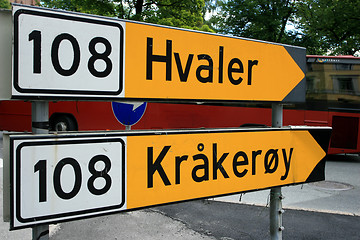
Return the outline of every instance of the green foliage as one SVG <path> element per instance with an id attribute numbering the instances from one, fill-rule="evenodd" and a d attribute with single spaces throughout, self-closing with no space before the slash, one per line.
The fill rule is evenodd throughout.
<path id="1" fill-rule="evenodd" d="M 63 10 L 79 12 L 87 13 L 91 14 L 107 16 L 114 16 L 116 12 L 115 11 L 115 2 L 113 1 L 101 0 L 43 0 L 45 1 L 41 1 L 41 5 L 45 7 L 52 8 L 63 9 Z"/>
<path id="2" fill-rule="evenodd" d="M 287 39 L 285 28 L 287 24 L 293 17 L 295 10 L 294 1 L 286 0 L 230 0 L 226 1 L 218 1 L 217 3 L 219 10 L 219 14 L 213 17 L 212 21 L 216 23 L 216 27 L 219 32 L 239 36 L 277 42 L 283 42 Z"/>
<path id="3" fill-rule="evenodd" d="M 119 1 L 107 0 L 43 0 L 42 6 L 92 14 L 123 18 L 176 27 L 229 34 L 238 36 L 307 47 L 308 54 L 345 54 L 352 55 L 360 49 L 360 0 L 123 0 Z M 0 0 L 0 7 L 10 7 L 8 0 Z M 214 14 L 209 20 L 204 20 L 204 15 L 210 11 Z M 291 31 L 286 28 L 290 25 L 295 26 Z"/>
<path id="4" fill-rule="evenodd" d="M 0 8 L 5 9 L 11 9 L 11 5 L 9 1 L 10 0 L 0 0 Z"/>
<path id="5" fill-rule="evenodd" d="M 206 24 L 204 24 L 204 26 L 203 24 L 199 30 L 198 28 L 198 30 L 206 32 L 210 32 L 214 33 L 216 32 L 212 29 Z"/>
<path id="6" fill-rule="evenodd" d="M 175 0 L 159 0 L 156 5 L 152 6 L 152 9 L 148 10 L 144 12 L 143 17 L 143 21 L 159 24 L 177 27 L 196 29 L 201 27 L 203 22 L 202 12 L 204 7 L 204 0 L 181 0 L 183 1 Z M 156 9 L 156 11 L 150 11 L 153 9 Z"/>
<path id="7" fill-rule="evenodd" d="M 71 11 L 88 13 L 98 15 L 102 15 L 140 21 L 177 27 L 193 29 L 199 29 L 203 28 L 203 14 L 205 7 L 204 0 L 124 0 L 120 1 L 104 0 L 42 0 L 42 6 L 52 8 L 56 8 Z M 205 26 L 204 29 L 208 29 Z"/>
<path id="8" fill-rule="evenodd" d="M 325 53 L 336 54 L 354 55 L 356 51 L 360 51 L 360 0 L 305 0 L 298 3 L 298 16 L 300 20 L 300 25 L 303 30 L 303 34 L 313 41 L 319 44 L 317 51 Z"/>
<path id="9" fill-rule="evenodd" d="M 207 0 L 208 8 L 218 13 L 207 22 L 213 28 L 222 33 L 251 38 L 302 46 L 306 47 L 308 54 L 340 54 L 353 55 L 360 50 L 360 0 Z M 289 25 L 295 26 L 293 30 L 286 30 Z"/>

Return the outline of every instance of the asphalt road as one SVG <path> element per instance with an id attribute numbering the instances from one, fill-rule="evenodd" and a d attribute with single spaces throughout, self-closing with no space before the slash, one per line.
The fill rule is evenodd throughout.
<path id="1" fill-rule="evenodd" d="M 283 201 L 283 207 L 288 209 L 303 210 L 328 213 L 337 213 L 347 215 L 351 215 L 360 216 L 360 160 L 359 156 L 351 155 L 345 156 L 332 156 L 326 164 L 326 172 L 325 181 L 282 188 L 282 193 L 285 198 Z M 263 191 L 253 192 L 242 195 L 235 195 L 219 198 L 216 200 L 239 203 L 240 198 L 242 203 L 260 206 L 266 206 L 269 196 L 270 190 L 265 190 Z"/>
<path id="2" fill-rule="evenodd" d="M 171 239 L 216 239 L 220 240 L 243 239 L 270 239 L 269 232 L 269 209 L 267 205 L 269 190 L 244 194 L 227 197 L 174 204 L 143 210 L 68 222 L 50 226 L 50 239 Z M 283 224 L 285 228 L 282 239 L 310 239 L 317 240 L 348 239 L 360 240 L 360 158 L 356 156 L 335 156 L 326 166 L 326 182 L 286 187 L 281 188 L 285 197 L 283 205 L 286 210 L 283 216 Z M 9 223 L 0 222 L 0 239 L 31 239 L 31 229 L 9 231 Z M 2 218 L 2 170 L 0 178 L 1 187 L 0 198 L 1 202 L 0 213 Z M 0 141 L 0 168 L 2 165 L 2 141 Z"/>

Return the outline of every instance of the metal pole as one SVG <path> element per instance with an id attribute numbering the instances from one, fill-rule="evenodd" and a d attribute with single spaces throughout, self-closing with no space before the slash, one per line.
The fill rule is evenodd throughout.
<path id="1" fill-rule="evenodd" d="M 34 101 L 36 102 L 32 102 L 32 130 L 33 134 L 45 134 L 49 132 L 49 126 L 48 117 L 49 113 L 48 102 L 42 101 Z M 32 228 L 32 240 L 49 240 L 49 225 L 37 225 Z"/>
<path id="2" fill-rule="evenodd" d="M 49 132 L 49 122 L 48 117 L 49 113 L 48 102 L 42 101 L 34 101 L 36 102 L 32 102 L 32 130 L 33 134 L 45 134 Z"/>
<path id="3" fill-rule="evenodd" d="M 279 103 L 273 103 L 272 106 L 272 127 L 282 127 L 283 125 L 283 105 Z"/>
<path id="4" fill-rule="evenodd" d="M 282 238 L 282 230 L 283 232 L 284 228 L 282 225 L 282 215 L 284 211 L 283 212 L 282 205 L 282 201 L 283 197 L 281 191 L 281 187 L 275 187 L 270 190 L 270 234 L 271 240 L 281 240 Z M 279 103 L 273 103 L 272 106 L 272 127 L 282 127 L 283 123 L 283 106 Z"/>

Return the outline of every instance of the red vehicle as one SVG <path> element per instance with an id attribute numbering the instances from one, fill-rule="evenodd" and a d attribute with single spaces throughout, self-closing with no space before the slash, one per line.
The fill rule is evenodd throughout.
<path id="1" fill-rule="evenodd" d="M 360 136 L 359 132 L 360 102 L 359 94 L 360 90 L 360 58 L 349 56 L 332 57 L 324 56 L 307 56 L 308 69 L 307 78 L 307 99 L 305 104 L 284 105 L 283 125 L 333 126 L 333 130 L 328 153 L 332 154 L 345 153 L 360 153 Z M 142 119 L 131 129 L 163 129 L 186 128 L 238 127 L 245 124 L 266 125 L 271 126 L 271 109 L 270 104 L 247 105 L 243 104 L 235 106 L 215 105 L 176 104 L 156 103 L 148 103 L 146 111 Z M 69 101 L 65 102 L 49 102 L 49 115 L 50 129 L 54 131 L 59 130 L 120 130 L 126 128 L 117 121 L 113 113 L 111 102 L 100 102 Z M 31 131 L 31 103 L 20 101 L 0 101 L 0 130 L 17 131 Z"/>

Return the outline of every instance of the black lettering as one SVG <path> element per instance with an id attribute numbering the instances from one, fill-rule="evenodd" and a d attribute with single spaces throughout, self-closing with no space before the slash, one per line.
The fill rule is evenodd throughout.
<path id="1" fill-rule="evenodd" d="M 41 72 L 41 42 L 42 38 L 41 35 L 41 31 L 35 30 L 29 34 L 29 36 L 28 40 L 30 41 L 34 41 L 33 44 L 33 73 L 40 74 Z"/>
<path id="2" fill-rule="evenodd" d="M 262 153 L 262 150 L 257 150 L 259 151 L 252 151 L 252 175 L 256 175 L 256 157 Z"/>
<path id="3" fill-rule="evenodd" d="M 252 83 L 252 68 L 253 66 L 258 64 L 258 60 L 248 60 L 248 85 L 251 85 Z"/>
<path id="4" fill-rule="evenodd" d="M 204 54 L 200 54 L 199 56 L 198 54 L 198 60 L 204 60 L 208 61 L 208 65 L 201 65 L 197 68 L 196 72 L 196 76 L 199 81 L 203 83 L 212 82 L 213 82 L 213 63 L 212 58 L 208 55 Z M 207 77 L 205 77 L 201 76 L 201 71 L 208 71 L 208 73 Z"/>
<path id="5" fill-rule="evenodd" d="M 248 158 L 245 152 L 241 151 L 240 151 L 236 153 L 233 159 L 233 171 L 236 176 L 240 178 L 245 176 L 249 170 L 245 169 L 241 172 L 238 171 L 237 167 L 240 166 L 248 165 Z M 238 158 L 241 157 L 244 159 L 242 161 L 238 161 Z"/>
<path id="6" fill-rule="evenodd" d="M 112 47 L 110 43 L 107 39 L 100 37 L 95 37 L 90 41 L 89 46 L 89 51 L 92 55 L 89 59 L 88 64 L 88 68 L 91 74 L 96 77 L 101 78 L 107 77 L 111 72 L 112 70 L 112 64 L 111 60 L 109 57 L 110 53 L 111 55 Z M 95 67 L 95 62 L 100 60 L 104 61 L 106 65 L 105 69 L 102 71 L 98 71 Z M 96 49 L 96 45 L 100 43 L 105 46 L 105 51 L 102 53 L 98 53 Z"/>
<path id="7" fill-rule="evenodd" d="M 228 155 L 230 153 L 223 153 L 218 162 L 217 159 L 217 145 L 215 142 L 213 145 L 213 178 L 214 180 L 217 179 L 217 170 L 220 170 L 224 178 L 229 178 L 228 174 L 227 173 L 223 167 L 222 164 Z"/>
<path id="8" fill-rule="evenodd" d="M 203 160 L 204 162 L 204 164 L 201 164 L 194 167 L 192 171 L 192 177 L 195 182 L 200 182 L 209 180 L 209 165 L 207 157 L 203 154 L 199 154 L 194 156 L 193 157 L 194 161 L 199 160 Z M 202 176 L 198 176 L 196 172 L 200 170 L 203 170 L 203 174 Z"/>
<path id="9" fill-rule="evenodd" d="M 175 161 L 175 184 L 180 184 L 180 177 L 181 175 L 180 170 L 180 166 L 182 162 L 187 160 L 188 158 L 188 156 L 186 155 L 182 155 L 184 156 L 179 157 L 181 156 L 176 156 Z"/>
<path id="10" fill-rule="evenodd" d="M 51 58 L 54 69 L 61 75 L 64 76 L 70 76 L 74 74 L 77 70 L 80 64 L 80 48 L 79 44 L 76 39 L 76 38 L 71 35 L 66 33 L 62 33 L 55 38 L 52 44 L 51 51 Z M 71 44 L 73 49 L 74 55 L 73 61 L 71 67 L 68 69 L 64 69 L 60 64 L 59 55 L 59 51 L 60 45 L 63 40 L 68 40 Z"/>
<path id="11" fill-rule="evenodd" d="M 153 52 L 153 39 L 151 38 L 147 38 L 146 67 L 146 79 L 148 80 L 152 80 L 152 72 L 153 62 L 165 62 L 166 64 L 166 79 L 167 81 L 171 81 L 171 69 L 172 45 L 172 41 L 167 39 L 166 44 L 166 55 L 154 55 Z"/>
<path id="12" fill-rule="evenodd" d="M 233 58 L 229 63 L 228 68 L 228 77 L 231 83 L 235 85 L 237 85 L 241 83 L 243 79 L 244 78 L 239 77 L 238 79 L 234 79 L 233 77 L 233 73 L 242 73 L 244 72 L 243 65 L 240 59 L 236 58 Z M 234 64 L 238 64 L 239 67 L 237 68 L 233 67 Z"/>
<path id="13" fill-rule="evenodd" d="M 80 164 L 73 158 L 68 157 L 63 159 L 59 161 L 54 170 L 53 183 L 54 189 L 57 195 L 61 198 L 67 200 L 71 199 L 76 196 L 79 192 L 81 187 L 82 181 L 82 177 Z M 61 174 L 64 166 L 67 166 L 65 165 L 70 165 L 73 169 L 75 176 L 74 185 L 71 191 L 69 192 L 65 192 L 62 187 L 61 182 Z"/>
<path id="14" fill-rule="evenodd" d="M 269 149 L 265 155 L 264 161 L 265 173 L 273 173 L 277 170 L 278 164 L 278 149 Z M 271 167 L 273 164 L 273 163 L 274 161 L 274 165 L 272 169 Z M 271 156 L 270 161 L 269 158 L 270 154 Z"/>
<path id="15" fill-rule="evenodd" d="M 47 200 L 47 164 L 46 160 L 39 160 L 34 166 L 34 173 L 39 172 L 39 202 L 46 202 Z M 60 176 L 60 173 L 59 174 Z"/>
<path id="16" fill-rule="evenodd" d="M 165 146 L 162 150 L 159 155 L 156 159 L 154 163 L 153 160 L 153 147 L 148 147 L 148 158 L 147 160 L 148 164 L 147 165 L 148 171 L 147 181 L 148 179 L 147 187 L 152 189 L 153 185 L 153 176 L 156 171 L 158 172 L 161 178 L 165 185 L 171 185 L 171 184 L 161 164 L 162 161 L 169 150 L 171 146 Z"/>
<path id="17" fill-rule="evenodd" d="M 287 158 L 286 150 L 284 149 L 282 149 L 283 156 L 284 160 L 285 168 L 285 173 L 281 178 L 281 180 L 285 180 L 287 178 L 289 171 L 290 167 L 290 163 L 293 151 L 293 148 L 290 148 L 289 158 Z"/>
<path id="18" fill-rule="evenodd" d="M 204 162 L 204 164 L 198 165 L 193 168 L 192 173 L 192 177 L 195 182 L 209 181 L 209 162 L 207 156 L 203 154 L 197 154 L 193 156 L 193 159 L 194 161 L 199 160 L 203 160 Z M 204 146 L 201 142 L 197 147 L 199 151 L 203 151 L 204 150 Z M 200 170 L 203 170 L 203 174 L 202 176 L 198 176 L 196 173 Z"/>
<path id="19" fill-rule="evenodd" d="M 90 179 L 89 177 L 87 185 L 90 192 L 95 195 L 102 195 L 106 193 L 110 188 L 112 184 L 112 180 L 109 174 L 107 173 L 110 171 L 111 167 L 111 160 L 105 155 L 95 155 L 89 162 L 88 169 L 91 174 Z M 95 180 L 102 177 L 105 184 L 103 187 L 99 189 L 95 187 Z M 103 162 L 104 166 L 103 170 L 97 169 L 95 168 L 97 162 Z"/>
<path id="20" fill-rule="evenodd" d="M 223 62 L 224 48 L 225 47 L 221 46 L 219 48 L 219 83 L 223 83 Z"/>
<path id="21" fill-rule="evenodd" d="M 174 53 L 175 60 L 177 67 L 179 75 L 180 81 L 183 82 L 187 82 L 187 81 L 189 74 L 191 65 L 193 58 L 194 55 L 193 54 L 189 54 L 186 64 L 185 69 L 183 70 L 181 62 L 179 55 L 179 53 Z"/>

